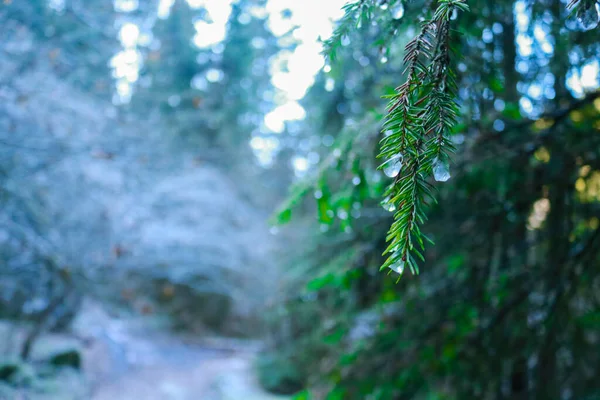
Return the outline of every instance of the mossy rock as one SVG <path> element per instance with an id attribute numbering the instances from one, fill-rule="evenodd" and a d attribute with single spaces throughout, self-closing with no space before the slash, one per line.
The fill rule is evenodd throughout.
<path id="1" fill-rule="evenodd" d="M 234 333 L 229 329 L 232 316 L 233 303 L 231 297 L 227 294 L 203 292 L 195 289 L 193 284 L 171 282 L 165 279 L 159 279 L 152 282 L 155 286 L 153 290 L 159 307 L 171 316 L 175 328 L 183 330 L 192 329 L 200 322 L 206 328 L 212 331 L 230 335 Z M 210 285 L 209 281 L 197 278 L 197 285 L 205 284 Z"/>
<path id="2" fill-rule="evenodd" d="M 304 379 L 296 368 L 288 361 L 281 357 L 269 354 L 262 354 L 257 361 L 257 366 L 259 382 L 264 389 L 272 393 L 282 395 L 289 395 L 294 394 L 304 389 Z"/>
<path id="3" fill-rule="evenodd" d="M 73 349 L 57 353 L 50 357 L 49 364 L 56 367 L 70 367 L 76 369 L 80 369 L 82 363 L 80 351 Z"/>
<path id="4" fill-rule="evenodd" d="M 20 365 L 16 363 L 0 363 L 0 381 L 9 381 L 17 375 L 20 369 Z"/>
<path id="5" fill-rule="evenodd" d="M 35 372 L 32 366 L 28 364 L 24 363 L 14 362 L 5 362 L 0 364 L 0 382 L 5 382 L 9 385 L 25 385 L 29 384 L 35 380 L 36 376 Z"/>

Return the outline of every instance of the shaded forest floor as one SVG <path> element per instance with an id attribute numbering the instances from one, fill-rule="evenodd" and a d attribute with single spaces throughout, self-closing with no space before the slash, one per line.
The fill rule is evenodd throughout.
<path id="1" fill-rule="evenodd" d="M 48 400 L 141 400 L 275 400 L 284 398 L 265 393 L 258 385 L 254 372 L 253 363 L 259 343 L 221 338 L 201 339 L 169 333 L 149 317 L 119 317 L 110 315 L 99 305 L 88 302 L 75 322 L 72 335 L 53 335 L 42 338 L 36 346 L 36 359 L 46 354 L 77 346 L 83 354 L 83 377 L 70 374 L 66 380 L 59 376 L 50 389 L 38 390 L 23 389 L 11 394 L 11 399 Z"/>
<path id="2" fill-rule="evenodd" d="M 277 397 L 266 394 L 259 387 L 253 374 L 252 364 L 256 346 L 251 343 L 242 343 L 225 340 L 216 340 L 203 343 L 182 337 L 156 332 L 143 324 L 110 319 L 104 326 L 106 337 L 88 349 L 85 363 L 91 380 L 92 400 L 136 400 L 140 399 L 151 400 L 196 400 L 200 399 L 215 400 L 239 399 L 258 400 L 276 399 Z M 112 348 L 112 370 L 104 371 L 97 366 L 106 365 L 106 347 Z"/>
<path id="3" fill-rule="evenodd" d="M 147 320 L 119 319 L 108 316 L 102 309 L 92 303 L 75 326 L 81 333 L 91 335 L 94 341 L 85 352 L 84 363 L 91 389 L 91 398 L 95 400 L 139 400 L 197 400 L 201 399 L 214 400 L 240 399 L 255 400 L 273 400 L 278 398 L 267 394 L 259 388 L 254 375 L 252 365 L 256 349 L 256 343 L 222 339 L 202 340 L 169 334 L 156 327 L 149 326 Z"/>

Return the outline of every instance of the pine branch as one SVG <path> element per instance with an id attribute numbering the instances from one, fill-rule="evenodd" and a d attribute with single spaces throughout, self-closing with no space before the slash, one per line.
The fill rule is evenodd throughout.
<path id="1" fill-rule="evenodd" d="M 356 28 L 369 23 L 372 17 L 373 9 L 375 6 L 373 0 L 358 0 L 346 4 L 343 8 L 344 14 L 333 34 L 324 44 L 324 53 L 328 56 L 331 61 L 335 61 L 337 56 L 337 51 L 340 47 L 345 45 L 344 41 L 348 39 L 348 35 Z"/>
<path id="2" fill-rule="evenodd" d="M 439 0 L 433 18 L 424 22 L 419 34 L 406 45 L 404 58 L 406 82 L 396 89 L 396 93 L 391 96 L 386 119 L 383 128 L 387 135 L 381 141 L 380 157 L 385 159 L 381 167 L 394 180 L 386 192 L 387 197 L 397 210 L 387 238 L 389 244 L 384 254 L 390 254 L 381 268 L 389 268 L 401 274 L 407 265 L 413 273 L 419 273 L 416 258 L 423 260 L 424 241 L 429 239 L 419 229 L 426 219 L 425 210 L 430 201 L 435 201 L 431 184 L 427 181 L 432 174 L 437 182 L 449 179 L 448 160 L 455 150 L 449 138 L 451 130 L 457 123 L 458 113 L 454 75 L 450 68 L 450 16 L 456 11 L 468 11 L 464 0 Z"/>

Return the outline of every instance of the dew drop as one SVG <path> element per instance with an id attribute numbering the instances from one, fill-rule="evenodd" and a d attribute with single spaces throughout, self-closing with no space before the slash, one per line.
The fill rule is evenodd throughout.
<path id="1" fill-rule="evenodd" d="M 577 15 L 577 19 L 581 28 L 586 31 L 593 29 L 597 27 L 599 23 L 599 13 L 596 4 L 584 4 L 579 8 Z"/>
<path id="2" fill-rule="evenodd" d="M 447 163 L 443 161 L 438 158 L 436 158 L 433 164 L 433 169 L 434 179 L 439 182 L 445 182 L 449 180 L 451 176 L 449 171 L 449 167 Z"/>
<path id="3" fill-rule="evenodd" d="M 388 4 L 386 3 L 384 3 L 380 5 L 380 9 L 385 11 L 386 10 L 388 9 Z"/>
<path id="4" fill-rule="evenodd" d="M 398 154 L 388 160 L 384 165 L 383 172 L 384 170 L 385 175 L 391 178 L 396 177 L 400 172 L 402 165 L 403 158 L 402 155 Z"/>
<path id="5" fill-rule="evenodd" d="M 393 271 L 401 275 L 402 275 L 403 271 L 404 271 L 405 263 L 404 261 L 399 261 L 399 262 L 392 265 L 389 268 Z"/>
<path id="6" fill-rule="evenodd" d="M 358 176 L 354 176 L 352 179 L 352 181 L 353 185 L 358 186 L 361 182 L 361 178 Z"/>
<path id="7" fill-rule="evenodd" d="M 396 209 L 396 207 L 394 203 L 392 202 L 390 197 L 388 195 L 381 203 L 382 207 L 387 211 L 390 212 L 394 212 Z"/>
<path id="8" fill-rule="evenodd" d="M 383 64 L 387 63 L 388 62 L 388 58 L 387 56 L 383 56 L 380 58 L 380 62 Z"/>
<path id="9" fill-rule="evenodd" d="M 348 46 L 350 43 L 350 37 L 349 39 L 348 35 L 343 35 L 341 39 L 341 45 L 344 46 Z"/>
<path id="10" fill-rule="evenodd" d="M 314 197 L 317 199 L 321 199 L 323 196 L 323 192 L 320 190 L 316 190 L 314 193 Z"/>
<path id="11" fill-rule="evenodd" d="M 458 16 L 458 13 L 456 8 L 455 7 L 452 11 L 450 18 L 452 20 L 456 20 Z"/>
<path id="12" fill-rule="evenodd" d="M 404 7 L 401 1 L 399 0 L 393 7 L 391 10 L 392 16 L 395 19 L 401 19 L 404 14 Z"/>

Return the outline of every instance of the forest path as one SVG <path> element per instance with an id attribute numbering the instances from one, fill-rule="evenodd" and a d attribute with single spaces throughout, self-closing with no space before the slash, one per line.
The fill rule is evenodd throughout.
<path id="1" fill-rule="evenodd" d="M 149 326 L 144 319 L 122 319 L 111 317 L 98 306 L 88 306 L 76 323 L 76 329 L 81 336 L 88 339 L 89 343 L 84 352 L 84 367 L 90 386 L 92 400 L 279 400 L 284 398 L 265 393 L 257 383 L 252 366 L 257 346 L 251 343 L 218 339 L 209 343 L 166 333 L 158 328 Z"/>

